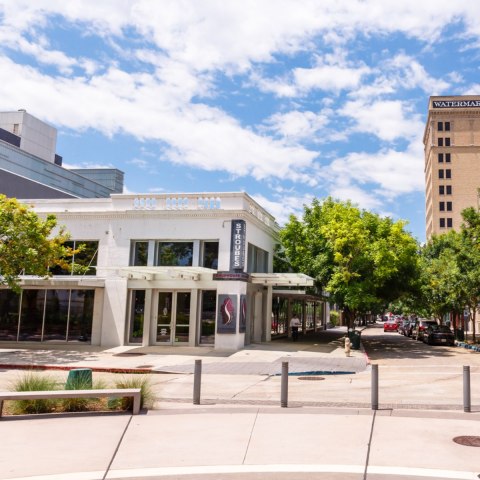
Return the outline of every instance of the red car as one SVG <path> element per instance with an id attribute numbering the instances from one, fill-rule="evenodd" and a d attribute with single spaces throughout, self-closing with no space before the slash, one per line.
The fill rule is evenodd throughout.
<path id="1" fill-rule="evenodd" d="M 398 323 L 394 320 L 390 320 L 384 323 L 384 332 L 397 332 L 398 328 Z"/>

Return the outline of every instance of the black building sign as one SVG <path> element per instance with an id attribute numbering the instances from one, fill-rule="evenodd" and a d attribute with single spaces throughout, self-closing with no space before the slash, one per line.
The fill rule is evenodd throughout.
<path id="1" fill-rule="evenodd" d="M 232 220 L 231 235 L 230 269 L 230 271 L 243 271 L 245 264 L 246 231 L 246 222 L 243 220 Z"/>
<path id="2" fill-rule="evenodd" d="M 433 108 L 480 108 L 480 100 L 449 100 L 447 101 L 432 101 Z"/>

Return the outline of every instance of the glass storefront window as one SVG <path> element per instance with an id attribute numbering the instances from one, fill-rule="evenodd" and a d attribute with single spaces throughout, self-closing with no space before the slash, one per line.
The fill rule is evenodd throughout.
<path id="1" fill-rule="evenodd" d="M 285 335 L 288 331 L 288 321 L 289 323 L 288 314 L 288 299 L 280 297 L 273 297 L 272 314 L 272 327 L 271 332 L 272 336 L 279 335 Z"/>
<path id="2" fill-rule="evenodd" d="M 18 334 L 18 325 L 20 306 L 20 295 L 10 290 L 0 290 L 0 341 L 16 341 Z"/>
<path id="3" fill-rule="evenodd" d="M 43 341 L 66 341 L 66 340 L 70 294 L 70 290 L 47 290 L 46 296 L 45 315 L 43 337 Z"/>
<path id="4" fill-rule="evenodd" d="M 200 335 L 199 344 L 214 344 L 215 336 L 216 301 L 217 294 L 216 290 L 206 290 L 201 292 Z"/>
<path id="5" fill-rule="evenodd" d="M 46 290 L 23 290 L 22 295 L 19 340 L 22 341 L 36 341 L 40 342 L 42 338 L 43 319 Z"/>
<path id="6" fill-rule="evenodd" d="M 315 319 L 316 329 L 320 329 L 322 327 L 323 323 L 323 310 L 324 306 L 322 302 L 316 302 L 315 309 Z"/>
<path id="7" fill-rule="evenodd" d="M 92 329 L 93 317 L 94 297 L 95 293 L 94 290 L 71 290 L 70 309 L 70 315 L 68 333 L 68 342 L 90 342 Z"/>
<path id="8" fill-rule="evenodd" d="M 306 316 L 305 320 L 306 324 L 306 329 L 309 330 L 314 329 L 315 323 L 315 317 L 314 319 L 315 311 L 315 302 L 311 301 L 307 301 L 305 307 L 305 312 Z"/>
<path id="9" fill-rule="evenodd" d="M 193 254 L 193 242 L 157 242 L 157 266 L 192 266 Z"/>
<path id="10" fill-rule="evenodd" d="M 129 343 L 142 343 L 143 337 L 144 318 L 145 298 L 145 290 L 132 290 L 131 295 L 131 311 L 130 320 Z"/>
<path id="11" fill-rule="evenodd" d="M 0 290 L 0 340 L 21 341 L 56 341 L 60 342 L 75 341 L 90 342 L 93 322 L 93 309 L 95 294 L 95 290 L 83 290 L 49 289 L 45 290 L 33 289 L 25 289 L 18 295 L 9 290 Z"/>

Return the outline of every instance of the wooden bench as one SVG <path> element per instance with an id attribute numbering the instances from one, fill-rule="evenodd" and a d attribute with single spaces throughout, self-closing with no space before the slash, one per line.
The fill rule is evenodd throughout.
<path id="1" fill-rule="evenodd" d="M 102 389 L 80 390 L 62 390 L 40 391 L 1 392 L 0 393 L 0 417 L 2 416 L 3 402 L 6 400 L 34 400 L 43 399 L 66 398 L 100 398 L 104 397 L 115 398 L 133 397 L 133 403 L 132 414 L 139 414 L 141 401 L 141 388 L 127 388 L 125 389 Z"/>

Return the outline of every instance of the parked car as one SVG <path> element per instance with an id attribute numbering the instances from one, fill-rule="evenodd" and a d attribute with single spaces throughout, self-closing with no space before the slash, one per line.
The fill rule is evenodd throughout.
<path id="1" fill-rule="evenodd" d="M 424 331 L 425 332 L 429 326 L 438 325 L 436 321 L 434 320 L 418 320 L 415 325 L 412 331 L 412 338 L 419 341 L 423 340 Z"/>
<path id="2" fill-rule="evenodd" d="M 431 345 L 438 345 L 436 344 L 444 345 L 455 346 L 455 340 L 454 335 L 450 328 L 445 325 L 431 325 L 426 330 L 423 335 L 423 339 L 424 343 Z"/>
<path id="3" fill-rule="evenodd" d="M 406 332 L 409 326 L 410 322 L 408 319 L 405 319 L 398 323 L 398 333 L 403 335 L 406 336 L 407 336 Z"/>
<path id="4" fill-rule="evenodd" d="M 396 332 L 398 329 L 398 325 L 396 321 L 394 320 L 388 320 L 388 321 L 384 323 L 384 332 L 388 332 L 392 331 Z"/>
<path id="5" fill-rule="evenodd" d="M 407 337 L 411 337 L 412 335 L 413 330 L 416 324 L 416 321 L 414 320 L 409 320 L 404 324 L 403 329 L 403 335 Z"/>

